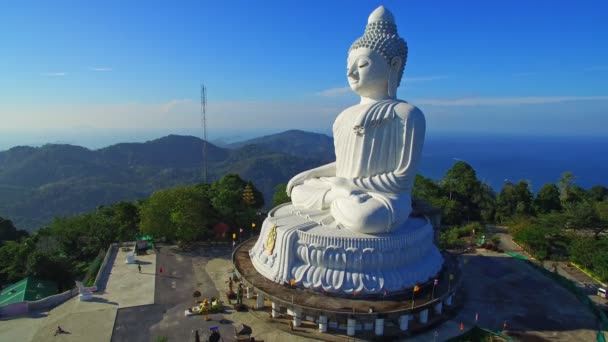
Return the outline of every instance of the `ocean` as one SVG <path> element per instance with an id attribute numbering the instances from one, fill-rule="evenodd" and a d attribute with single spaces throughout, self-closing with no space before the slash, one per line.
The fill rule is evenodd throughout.
<path id="1" fill-rule="evenodd" d="M 440 179 L 456 160 L 466 161 L 476 170 L 478 178 L 491 186 L 495 191 L 499 191 L 506 181 L 528 180 L 534 192 L 547 183 L 556 183 L 563 172 L 570 171 L 576 176 L 576 184 L 584 188 L 600 184 L 608 187 L 608 136 L 599 137 L 553 136 L 542 137 L 480 134 L 445 133 L 427 132 L 422 161 L 419 171 L 422 175 L 434 179 Z M 169 133 L 166 132 L 105 132 L 101 134 L 69 133 L 52 135 L 0 134 L 0 151 L 16 145 L 41 145 L 46 142 L 75 144 L 95 149 L 119 142 L 141 142 L 158 138 Z M 209 139 L 215 143 L 240 141 L 263 135 L 278 132 L 214 132 Z M 184 131 L 173 134 L 189 134 L 201 137 L 197 130 Z"/>
<path id="2" fill-rule="evenodd" d="M 545 183 L 557 183 L 563 173 L 570 170 L 576 177 L 576 184 L 584 188 L 588 188 L 594 185 L 608 186 L 608 137 L 561 137 L 499 136 L 472 134 L 427 134 L 419 173 L 433 179 L 440 179 L 457 160 L 464 160 L 476 170 L 478 178 L 489 185 L 496 191 L 500 191 L 506 181 L 516 182 L 520 180 L 528 180 L 533 191 L 538 191 Z"/>

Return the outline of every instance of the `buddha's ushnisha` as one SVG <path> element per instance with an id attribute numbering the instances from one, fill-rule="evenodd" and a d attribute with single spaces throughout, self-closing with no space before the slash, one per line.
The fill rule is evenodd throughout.
<path id="1" fill-rule="evenodd" d="M 411 192 L 424 141 L 425 129 L 424 115 L 418 108 L 396 98 L 396 90 L 400 84 L 407 57 L 407 44 L 398 34 L 393 15 L 381 5 L 370 15 L 364 35 L 355 41 L 350 48 L 347 61 L 347 76 L 351 89 L 361 96 L 360 103 L 341 112 L 333 124 L 336 162 L 300 173 L 289 181 L 287 191 L 296 209 L 329 210 L 329 215 L 339 226 L 363 233 L 381 233 L 388 232 L 407 220 L 411 211 Z"/>

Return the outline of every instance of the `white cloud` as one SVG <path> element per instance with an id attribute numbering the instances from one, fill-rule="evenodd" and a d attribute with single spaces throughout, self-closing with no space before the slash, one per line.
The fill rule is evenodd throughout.
<path id="1" fill-rule="evenodd" d="M 317 93 L 317 95 L 323 96 L 326 97 L 334 97 L 343 95 L 351 93 L 352 89 L 348 86 L 344 87 L 327 89 Z"/>
<path id="2" fill-rule="evenodd" d="M 106 67 L 90 67 L 89 70 L 97 72 L 108 72 L 112 71 L 112 68 Z"/>
<path id="3" fill-rule="evenodd" d="M 62 77 L 67 75 L 67 73 L 63 72 L 50 72 L 46 73 L 41 73 L 41 76 L 54 77 Z"/>
<path id="4" fill-rule="evenodd" d="M 542 104 L 559 103 L 564 102 L 577 101 L 608 100 L 608 96 L 542 96 L 538 97 L 476 97 L 453 99 L 420 99 L 415 101 L 415 104 L 437 106 L 446 106 L 450 107 L 457 106 L 502 106 L 519 105 Z"/>
<path id="5" fill-rule="evenodd" d="M 192 109 L 192 105 L 194 104 L 193 100 L 189 99 L 174 99 L 170 101 L 161 105 L 161 110 L 163 113 L 167 113 L 175 111 L 179 109 L 184 109 L 188 110 Z"/>
<path id="6" fill-rule="evenodd" d="M 317 95 L 325 97 L 336 97 L 345 95 L 352 94 L 352 89 L 348 86 L 345 87 L 331 88 L 316 93 Z M 447 76 L 421 76 L 419 77 L 408 77 L 404 78 L 404 82 L 407 83 L 422 82 L 438 80 L 447 78 Z"/>
<path id="7" fill-rule="evenodd" d="M 191 99 L 175 99 L 166 102 L 158 103 L 134 103 L 70 105 L 30 104 L 0 104 L 0 118 L 3 123 L 1 128 L 5 130 L 60 129 L 80 127 L 93 127 L 99 129 L 116 129 L 149 130 L 154 129 L 171 130 L 201 127 L 200 103 Z M 345 108 L 337 103 L 326 104 L 320 103 L 311 104 L 303 100 L 291 102 L 278 102 L 271 101 L 263 102 L 243 101 L 209 102 L 207 108 L 207 120 L 210 130 L 227 130 L 286 129 L 295 128 L 313 130 L 323 127 L 330 127 L 338 114 Z"/>
<path id="8" fill-rule="evenodd" d="M 472 131 L 489 132 L 513 132 L 534 134 L 552 132 L 562 133 L 603 134 L 608 124 L 605 114 L 608 110 L 608 96 L 554 96 L 550 97 L 512 97 L 492 98 L 474 97 L 455 99 L 412 99 L 412 103 L 421 107 L 427 119 L 427 129 L 433 131 L 468 132 Z M 201 126 L 200 103 L 194 99 L 174 99 L 157 103 L 74 104 L 64 105 L 49 103 L 0 103 L 0 138 L 7 132 L 40 132 L 69 130 L 71 134 L 85 134 L 93 136 L 102 132 L 131 132 L 135 135 L 144 132 L 180 132 L 199 130 Z M 211 137 L 218 132 L 253 131 L 278 131 L 290 129 L 299 129 L 313 131 L 330 130 L 335 119 L 340 112 L 356 102 L 345 97 L 310 101 L 310 98 L 290 101 L 209 101 L 207 110 L 208 131 Z"/>

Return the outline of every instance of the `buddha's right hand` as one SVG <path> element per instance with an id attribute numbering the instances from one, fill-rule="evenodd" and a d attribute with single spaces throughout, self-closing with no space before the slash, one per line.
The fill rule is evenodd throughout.
<path id="1" fill-rule="evenodd" d="M 294 187 L 302 184 L 308 179 L 315 178 L 315 174 L 314 174 L 313 170 L 308 170 L 298 174 L 292 178 L 290 180 L 287 185 L 286 191 L 287 195 L 291 197 L 291 193 Z"/>

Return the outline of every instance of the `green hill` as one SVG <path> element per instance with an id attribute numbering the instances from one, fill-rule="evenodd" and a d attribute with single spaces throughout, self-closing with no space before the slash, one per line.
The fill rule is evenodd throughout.
<path id="1" fill-rule="evenodd" d="M 16 147 L 0 152 L 0 216 L 11 219 L 17 227 L 32 231 L 50 222 L 53 217 L 73 215 L 91 210 L 99 206 L 122 200 L 133 200 L 147 196 L 156 190 L 181 184 L 195 184 L 203 181 L 203 140 L 195 137 L 172 135 L 143 143 L 121 143 L 97 150 L 90 150 L 79 146 L 50 144 L 39 147 Z M 238 173 L 242 178 L 252 180 L 264 195 L 266 203 L 270 203 L 275 185 L 288 181 L 294 174 L 333 160 L 333 143 L 331 138 L 324 135 L 299 131 L 289 131 L 231 145 L 230 148 L 221 148 L 211 144 L 207 144 L 209 181 L 217 179 L 227 173 Z"/>
<path id="2" fill-rule="evenodd" d="M 284 153 L 292 155 L 299 156 L 306 158 L 326 160 L 327 162 L 335 160 L 335 155 L 334 151 L 333 138 L 323 134 L 309 132 L 297 130 L 290 130 L 284 132 L 260 137 L 248 140 L 227 145 L 228 148 L 238 148 L 247 145 L 255 145 L 263 147 L 271 151 Z"/>

